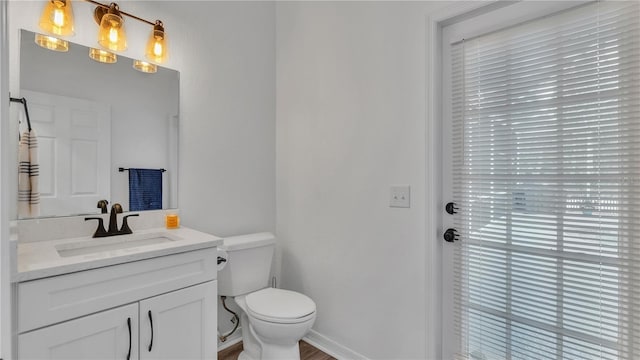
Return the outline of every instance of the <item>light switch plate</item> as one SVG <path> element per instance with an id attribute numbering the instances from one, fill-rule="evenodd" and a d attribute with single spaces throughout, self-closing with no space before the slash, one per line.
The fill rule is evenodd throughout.
<path id="1" fill-rule="evenodd" d="M 390 207 L 405 208 L 410 208 L 410 185 L 392 185 L 390 188 Z"/>

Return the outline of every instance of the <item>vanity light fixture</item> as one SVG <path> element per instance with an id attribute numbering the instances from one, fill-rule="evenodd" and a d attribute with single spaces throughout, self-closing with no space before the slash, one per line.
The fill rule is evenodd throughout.
<path id="1" fill-rule="evenodd" d="M 49 33 L 60 36 L 74 35 L 74 26 L 73 22 L 74 20 L 73 11 L 71 3 L 71 0 L 49 0 L 47 3 L 42 13 L 39 23 L 40 28 Z"/>
<path id="2" fill-rule="evenodd" d="M 67 41 L 50 36 L 36 33 L 35 36 L 35 43 L 44 48 L 55 51 L 63 52 L 67 52 L 69 49 L 69 45 Z"/>
<path id="3" fill-rule="evenodd" d="M 124 25 L 124 20 L 117 4 L 111 3 L 108 9 L 98 6 L 94 12 L 94 17 L 99 26 L 98 43 L 105 48 L 114 51 L 123 51 L 127 49 L 126 36 Z"/>
<path id="4" fill-rule="evenodd" d="M 145 49 L 145 54 L 148 60 L 156 64 L 163 63 L 167 58 L 167 48 L 166 33 L 162 21 L 158 20 L 152 22 L 120 10 L 118 4 L 112 3 L 108 5 L 92 0 L 82 0 L 96 5 L 94 12 L 94 20 L 99 24 L 98 42 L 102 47 L 110 51 L 123 51 L 127 49 L 127 42 L 124 24 L 124 15 L 153 26 L 152 31 Z M 73 14 L 71 0 L 48 0 L 40 20 L 40 28 L 53 35 L 64 36 L 73 35 Z M 63 43 L 68 49 L 68 43 L 64 40 L 54 38 L 46 39 L 42 35 L 39 40 L 36 35 L 36 43 L 45 48 L 60 51 L 67 51 L 57 49 L 63 49 Z M 151 69 L 150 65 L 140 65 L 140 68 Z M 110 54 L 109 60 L 112 56 L 117 59 L 115 54 Z M 95 60 L 93 56 L 90 51 L 90 57 Z"/>
<path id="5" fill-rule="evenodd" d="M 94 60 L 100 62 L 105 63 L 109 63 L 109 64 L 118 62 L 117 61 L 117 55 L 114 53 L 105 50 L 93 48 L 89 48 L 89 57 Z"/>
<path id="6" fill-rule="evenodd" d="M 157 66 L 154 64 L 145 61 L 139 60 L 134 60 L 133 63 L 133 68 L 141 72 L 148 73 L 156 73 L 157 71 Z"/>
<path id="7" fill-rule="evenodd" d="M 146 49 L 146 57 L 150 60 L 156 63 L 162 63 L 166 60 L 167 54 L 166 38 L 163 24 L 160 20 L 156 20 L 154 27 L 147 44 Z"/>

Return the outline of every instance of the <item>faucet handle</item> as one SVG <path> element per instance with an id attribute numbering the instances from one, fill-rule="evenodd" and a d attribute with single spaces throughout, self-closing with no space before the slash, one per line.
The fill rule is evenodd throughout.
<path id="1" fill-rule="evenodd" d="M 108 236 L 107 232 L 104 227 L 103 219 L 99 217 L 87 217 L 83 220 L 87 221 L 88 220 L 98 220 L 98 227 L 97 227 L 95 232 L 93 235 L 94 238 Z"/>
<path id="2" fill-rule="evenodd" d="M 97 208 L 100 208 L 102 214 L 106 214 L 107 212 L 107 207 L 109 202 L 105 199 L 101 200 L 99 200 L 97 204 Z"/>
<path id="3" fill-rule="evenodd" d="M 135 216 L 139 216 L 139 214 L 131 214 L 123 217 L 123 223 L 119 233 L 122 234 L 131 234 L 133 233 L 131 229 L 128 224 L 127 218 Z"/>

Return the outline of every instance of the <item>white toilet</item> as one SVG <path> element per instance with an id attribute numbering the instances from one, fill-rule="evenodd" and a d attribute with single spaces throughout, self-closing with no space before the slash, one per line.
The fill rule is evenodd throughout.
<path id="1" fill-rule="evenodd" d="M 221 296 L 233 297 L 242 311 L 240 322 L 242 327 L 244 351 L 239 356 L 238 360 L 251 360 L 268 359 L 273 360 L 300 359 L 298 341 L 311 329 L 316 317 L 316 306 L 311 298 L 296 292 L 268 287 L 270 272 L 275 246 L 274 236 L 270 233 L 258 233 L 247 235 L 225 238 L 220 250 L 226 252 L 227 261 L 225 266 L 218 274 L 218 291 Z"/>

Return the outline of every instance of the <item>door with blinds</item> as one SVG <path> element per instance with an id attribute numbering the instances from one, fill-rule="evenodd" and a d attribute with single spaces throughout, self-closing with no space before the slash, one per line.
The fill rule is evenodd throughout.
<path id="1" fill-rule="evenodd" d="M 445 226 L 454 228 L 459 240 L 444 244 L 443 287 L 444 356 L 466 359 L 640 359 L 640 3 L 600 1 L 574 7 L 498 29 L 462 39 L 444 39 L 444 130 L 445 144 L 443 194 L 458 205 L 458 214 L 447 215 Z"/>

